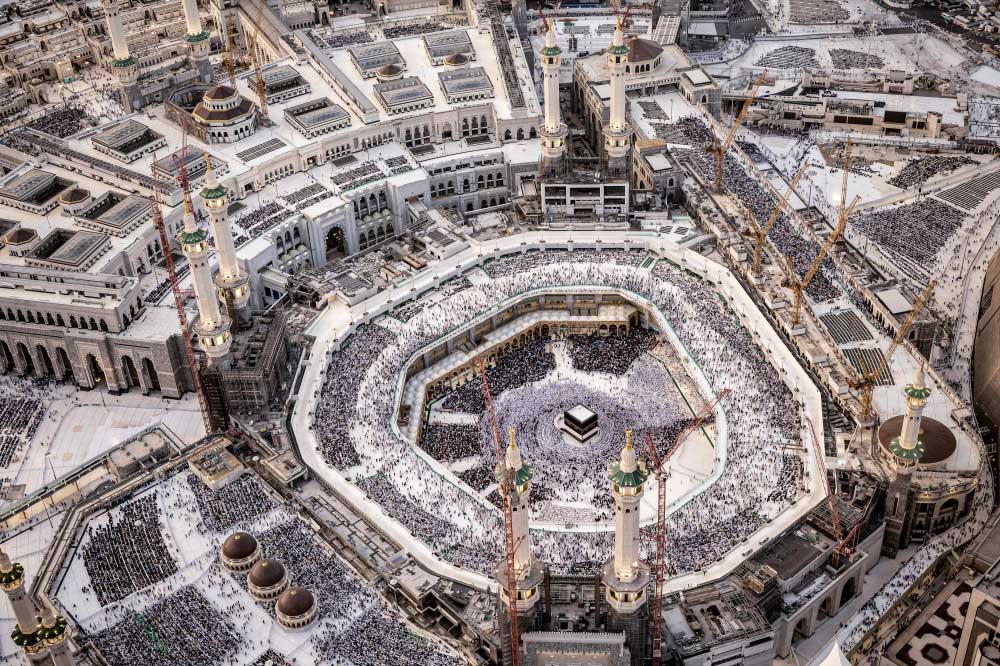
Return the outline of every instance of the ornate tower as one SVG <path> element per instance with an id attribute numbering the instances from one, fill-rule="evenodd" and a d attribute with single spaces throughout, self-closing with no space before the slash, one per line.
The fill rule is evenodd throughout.
<path id="1" fill-rule="evenodd" d="M 182 0 L 187 32 L 185 37 L 188 47 L 192 66 L 198 71 L 200 80 L 204 83 L 211 83 L 213 79 L 212 67 L 209 61 L 210 47 L 209 33 L 203 30 L 197 0 Z"/>
<path id="2" fill-rule="evenodd" d="M 615 544 L 614 557 L 606 563 L 602 575 L 609 612 L 606 624 L 612 631 L 624 631 L 631 651 L 633 664 L 639 664 L 649 654 L 646 615 L 648 596 L 646 592 L 650 580 L 649 567 L 640 559 L 640 505 L 648 473 L 644 463 L 639 461 L 631 442 L 631 431 L 626 431 L 626 443 L 618 463 L 610 465 L 609 473 L 615 505 Z"/>
<path id="3" fill-rule="evenodd" d="M 607 58 L 609 67 L 611 86 L 610 115 L 608 124 L 604 127 L 605 149 L 607 160 L 607 174 L 614 178 L 625 178 L 628 172 L 628 154 L 631 142 L 632 129 L 626 125 L 625 73 L 628 61 L 629 47 L 625 45 L 621 19 L 619 19 L 613 37 L 612 44 L 607 50 Z"/>
<path id="4" fill-rule="evenodd" d="M 26 592 L 24 570 L 21 564 L 12 562 L 7 554 L 0 549 L 0 584 L 9 600 L 16 619 L 16 625 L 11 634 L 12 641 L 24 651 L 27 658 L 33 664 L 38 663 L 44 659 L 46 654 L 46 646 L 41 635 L 37 614 L 33 603 Z"/>
<path id="5" fill-rule="evenodd" d="M 922 363 L 918 368 L 912 383 L 907 385 L 904 390 L 905 398 L 905 411 L 899 436 L 893 438 L 889 444 L 892 466 L 895 472 L 887 490 L 886 503 L 886 528 L 883 549 L 892 556 L 900 549 L 908 547 L 910 528 L 909 494 L 912 472 L 924 455 L 924 447 L 919 437 L 922 412 L 932 391 L 925 383 L 925 371 Z"/>
<path id="6" fill-rule="evenodd" d="M 499 485 L 499 491 L 510 499 L 514 548 L 514 581 L 509 580 L 505 558 L 499 562 L 495 576 L 501 588 L 505 611 L 502 615 L 505 619 L 509 613 L 509 600 L 512 592 L 516 594 L 519 630 L 523 632 L 535 629 L 538 613 L 537 607 L 544 569 L 531 553 L 528 519 L 529 508 L 528 503 L 533 475 L 533 469 L 529 463 L 523 461 L 515 440 L 512 428 L 506 454 L 505 465 L 496 465 L 496 475 Z M 501 636 L 509 643 L 509 628 L 506 622 L 501 621 Z M 507 469 L 512 471 L 514 487 L 508 487 Z"/>
<path id="7" fill-rule="evenodd" d="M 144 104 L 138 83 L 139 73 L 138 61 L 130 55 L 123 25 L 119 12 L 118 0 L 101 0 L 106 15 L 108 28 L 112 43 L 113 52 L 112 71 L 119 83 L 125 107 L 128 111 L 135 111 L 141 109 Z"/>
<path id="8" fill-rule="evenodd" d="M 40 634 L 49 652 L 54 666 L 74 666 L 74 661 L 69 649 L 66 620 L 62 616 L 58 616 L 49 604 L 44 604 L 42 610 L 42 628 Z"/>
<path id="9" fill-rule="evenodd" d="M 555 37 L 550 25 L 546 22 L 546 37 L 544 46 L 540 50 L 540 62 L 543 72 L 544 120 L 540 133 L 543 175 L 554 175 L 560 171 L 566 150 L 567 125 L 561 121 L 559 87 L 561 49 L 556 45 Z"/>
<path id="10" fill-rule="evenodd" d="M 228 188 L 220 184 L 212 168 L 209 156 L 206 154 L 207 175 L 204 187 L 200 193 L 209 217 L 220 267 L 213 280 L 221 301 L 226 305 L 228 316 L 231 321 L 238 324 L 241 311 L 245 310 L 249 297 L 249 277 L 238 265 L 231 225 L 228 220 L 227 211 L 229 202 L 228 195 Z"/>
<path id="11" fill-rule="evenodd" d="M 190 200 L 185 194 L 185 211 L 183 228 L 177 237 L 183 253 L 189 261 L 199 313 L 199 317 L 192 326 L 197 335 L 200 348 L 213 360 L 225 356 L 228 352 L 231 344 L 230 319 L 221 313 L 219 302 L 213 284 L 208 258 L 207 232 L 196 222 L 192 209 Z"/>

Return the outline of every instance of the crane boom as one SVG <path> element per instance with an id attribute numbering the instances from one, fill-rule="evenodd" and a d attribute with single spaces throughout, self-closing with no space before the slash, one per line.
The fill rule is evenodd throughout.
<path id="1" fill-rule="evenodd" d="M 256 85 L 261 111 L 261 125 L 268 125 L 269 123 L 266 95 L 258 50 L 258 44 L 261 28 L 260 28 L 266 0 L 259 0 L 258 9 L 254 24 L 254 32 L 252 44 L 247 44 L 255 71 L 255 87 Z"/>
<path id="2" fill-rule="evenodd" d="M 843 216 L 847 203 L 847 189 L 850 163 L 851 159 L 851 139 L 848 137 L 845 148 L 844 168 L 844 173 L 842 181 L 840 205 L 841 211 L 841 215 Z"/>
<path id="3" fill-rule="evenodd" d="M 210 415 L 207 402 L 200 379 L 196 358 L 184 308 L 184 300 L 179 285 L 164 222 L 160 208 L 160 197 L 159 180 L 154 177 L 153 194 L 150 199 L 152 206 L 152 214 L 154 225 L 157 230 L 164 253 L 164 259 L 174 299 L 184 347 L 192 377 L 192 381 L 204 423 L 206 436 L 212 432 Z"/>
<path id="4" fill-rule="evenodd" d="M 753 271 L 754 275 L 759 275 L 762 261 L 763 246 L 768 235 L 773 228 L 777 220 L 785 206 L 791 194 L 795 191 L 795 187 L 799 179 L 804 172 L 807 165 L 804 163 L 794 175 L 787 189 L 780 199 L 764 226 L 758 229 L 755 240 Z"/>
<path id="5" fill-rule="evenodd" d="M 808 429 L 813 443 L 818 465 L 827 491 L 826 500 L 833 524 L 833 528 L 834 538 L 837 543 L 841 542 L 842 538 L 839 513 L 834 500 L 834 492 L 830 485 L 828 474 L 825 461 L 825 452 L 817 438 L 812 420 L 807 417 L 806 420 Z"/>
<path id="6" fill-rule="evenodd" d="M 765 68 L 754 82 L 751 92 L 740 111 L 723 142 L 710 146 L 709 151 L 714 153 L 716 158 L 715 189 L 721 192 L 722 184 L 724 157 L 735 139 L 736 133 L 744 121 L 750 107 L 755 100 L 760 87 L 766 78 L 768 72 Z"/>
<path id="7" fill-rule="evenodd" d="M 873 370 L 864 374 L 858 379 L 848 382 L 851 387 L 861 391 L 862 418 L 867 421 L 872 414 L 873 393 L 879 377 L 885 370 L 898 347 L 905 338 L 916 318 L 924 308 L 937 284 L 937 280 L 932 280 L 917 299 L 906 319 L 900 328 L 878 366 Z"/>
<path id="8" fill-rule="evenodd" d="M 662 616 L 663 590 L 665 575 L 665 520 L 667 471 L 665 465 L 691 432 L 700 427 L 713 412 L 721 400 L 729 394 L 729 389 L 722 389 L 711 403 L 707 405 L 695 415 L 694 419 L 685 426 L 670 445 L 661 460 L 650 435 L 646 433 L 644 439 L 653 469 L 657 476 L 658 492 L 656 537 L 655 590 L 652 608 L 652 666 L 660 666 L 662 658 L 662 636 L 661 632 Z"/>
<path id="9" fill-rule="evenodd" d="M 512 666 L 519 666 L 519 633 L 517 609 L 517 581 L 514 556 L 516 547 L 513 536 L 512 508 L 510 494 L 516 487 L 513 470 L 506 463 L 499 427 L 486 373 L 485 364 L 481 356 L 476 358 L 476 365 L 481 377 L 483 395 L 498 462 L 506 474 L 505 483 L 500 489 L 503 503 L 505 547 L 509 611 L 510 644 L 509 646 Z"/>

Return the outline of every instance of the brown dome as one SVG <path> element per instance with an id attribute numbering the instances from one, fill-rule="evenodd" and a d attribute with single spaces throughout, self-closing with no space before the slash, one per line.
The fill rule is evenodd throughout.
<path id="1" fill-rule="evenodd" d="M 236 90 L 229 86 L 223 85 L 219 85 L 211 88 L 205 93 L 203 99 L 211 101 L 220 101 L 232 98 L 236 95 Z"/>
<path id="2" fill-rule="evenodd" d="M 69 190 L 60 197 L 60 200 L 64 203 L 72 204 L 82 202 L 91 195 L 87 190 L 80 188 L 74 188 Z"/>
<path id="3" fill-rule="evenodd" d="M 445 64 L 451 66 L 460 66 L 468 63 L 470 59 L 465 54 L 458 53 L 447 56 L 444 61 Z"/>
<path id="4" fill-rule="evenodd" d="M 277 602 L 276 608 L 278 612 L 287 617 L 292 618 L 303 616 L 311 612 L 315 604 L 315 599 L 312 593 L 308 589 L 301 587 L 291 587 L 280 595 Z"/>
<path id="5" fill-rule="evenodd" d="M 402 73 L 402 68 L 395 64 L 390 64 L 382 67 L 377 70 L 377 75 L 380 76 L 387 77 L 396 76 Z"/>
<path id="6" fill-rule="evenodd" d="M 279 561 L 268 559 L 263 559 L 254 564 L 248 576 L 248 582 L 258 588 L 269 588 L 279 584 L 285 578 L 285 570 L 283 565 Z"/>
<path id="7" fill-rule="evenodd" d="M 7 233 L 6 237 L 6 242 L 12 245 L 19 245 L 27 243 L 37 238 L 37 233 L 33 230 L 21 227 Z"/>
<path id="8" fill-rule="evenodd" d="M 663 47 L 653 41 L 636 37 L 629 41 L 629 55 L 628 60 L 633 63 L 651 60 L 663 53 Z"/>
<path id="9" fill-rule="evenodd" d="M 924 452 L 918 464 L 925 465 L 935 464 L 945 461 L 953 455 L 957 447 L 956 437 L 946 425 L 930 417 L 922 416 L 918 438 L 924 447 Z M 901 433 L 904 416 L 900 415 L 889 419 L 880 426 L 878 434 L 880 445 L 889 452 L 890 441 Z"/>
<path id="10" fill-rule="evenodd" d="M 243 532 L 236 532 L 228 537 L 223 544 L 222 549 L 223 556 L 230 560 L 236 561 L 243 560 L 252 556 L 257 549 L 258 545 L 256 539 L 250 534 Z"/>

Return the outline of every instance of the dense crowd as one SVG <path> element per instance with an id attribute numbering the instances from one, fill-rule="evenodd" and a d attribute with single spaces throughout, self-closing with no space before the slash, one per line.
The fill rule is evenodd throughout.
<path id="1" fill-rule="evenodd" d="M 927 281 L 931 276 L 930 272 L 936 265 L 936 256 L 944 245 L 961 226 L 966 215 L 949 205 L 934 199 L 924 199 L 913 203 L 880 209 L 852 216 L 851 225 L 853 229 L 878 246 L 896 266 L 909 275 L 923 275 Z"/>
<path id="2" fill-rule="evenodd" d="M 0 468 L 6 468 L 12 463 L 16 454 L 32 440 L 45 416 L 55 383 L 50 378 L 20 377 L 11 376 L 0 379 Z"/>
<path id="3" fill-rule="evenodd" d="M 655 345 L 656 337 L 653 332 L 639 328 L 632 328 L 627 336 L 575 335 L 570 337 L 571 345 L 571 355 L 574 367 L 585 372 L 599 372 L 620 375 L 624 374 L 640 356 Z"/>
<path id="4" fill-rule="evenodd" d="M 487 368 L 486 376 L 491 390 L 496 395 L 541 379 L 555 368 L 555 358 L 546 347 L 546 340 L 539 338 L 524 342 L 520 347 L 513 347 L 498 353 L 498 361 L 495 366 Z M 447 395 L 441 406 L 444 410 L 481 415 L 486 409 L 481 382 L 471 381 Z M 440 395 L 432 391 L 430 397 L 435 400 Z"/>
<path id="5" fill-rule="evenodd" d="M 248 233 L 251 237 L 255 237 L 291 217 L 295 212 L 274 201 L 270 201 L 233 220 Z"/>
<path id="6" fill-rule="evenodd" d="M 752 211 L 759 226 L 764 226 L 777 204 L 777 198 L 772 191 L 767 190 L 732 157 L 728 155 L 724 162 L 724 179 L 727 187 L 737 199 Z M 715 175 L 715 159 L 702 148 L 712 142 L 712 134 L 708 127 L 699 119 L 687 117 L 670 126 L 671 130 L 678 135 L 677 143 L 686 143 L 690 148 L 675 148 L 673 154 L 686 160 L 699 174 L 704 182 L 713 182 Z M 781 212 L 768 237 L 782 255 L 789 257 L 799 278 L 803 277 L 810 269 L 819 251 L 818 245 L 802 235 L 786 212 Z M 831 301 L 842 293 L 833 281 L 836 271 L 830 259 L 826 258 L 806 290 L 810 298 L 817 301 Z"/>
<path id="7" fill-rule="evenodd" d="M 382 31 L 386 39 L 400 39 L 439 31 L 454 27 L 442 22 L 408 22 L 390 26 L 384 27 Z"/>
<path id="8" fill-rule="evenodd" d="M 273 510 L 277 505 L 255 476 L 247 474 L 218 490 L 209 489 L 196 475 L 187 476 L 187 482 L 196 499 L 197 507 L 205 529 L 214 532 L 223 531 L 242 521 L 249 520 Z"/>
<path id="9" fill-rule="evenodd" d="M 862 69 L 866 70 L 877 69 L 881 69 L 885 67 L 885 63 L 883 59 L 877 55 L 851 50 L 838 48 L 834 48 L 829 51 L 834 68 L 839 69 Z"/>
<path id="10" fill-rule="evenodd" d="M 130 614 L 120 623 L 93 636 L 94 644 L 112 666 L 130 666 L 138 664 L 145 666 L 215 666 L 225 663 L 242 641 L 237 629 L 213 607 L 209 601 L 192 585 L 180 589 L 144 611 Z"/>
<path id="11" fill-rule="evenodd" d="M 411 664 L 423 666 L 460 666 L 467 662 L 459 657 L 441 652 L 433 643 L 411 631 L 394 616 L 384 610 L 375 607 L 343 632 L 330 632 L 315 641 L 320 663 L 336 666 L 385 666 L 389 664 Z"/>
<path id="12" fill-rule="evenodd" d="M 65 106 L 47 109 L 44 114 L 27 123 L 27 127 L 61 139 L 71 136 L 83 129 L 88 119 L 86 112 L 76 106 L 66 105 Z"/>
<path id="13" fill-rule="evenodd" d="M 943 175 L 964 167 L 976 164 L 975 160 L 962 155 L 931 155 L 914 160 L 908 161 L 898 174 L 887 182 L 892 185 L 904 189 L 910 189 L 922 185 L 927 181 L 939 175 Z"/>
<path id="14" fill-rule="evenodd" d="M 466 277 L 457 277 L 443 283 L 435 289 L 416 300 L 405 303 L 394 310 L 392 315 L 402 321 L 407 321 L 415 315 L 434 303 L 444 300 L 453 294 L 471 287 L 472 283 Z"/>
<path id="15" fill-rule="evenodd" d="M 116 513 L 109 516 L 106 525 L 88 525 L 85 545 L 82 550 L 83 561 L 94 593 L 103 607 L 116 602 L 139 590 L 177 573 L 177 567 L 165 543 L 156 493 L 148 493 L 121 506 Z"/>
<path id="16" fill-rule="evenodd" d="M 789 465 L 781 454 L 790 446 L 802 446 L 803 421 L 797 402 L 746 328 L 740 326 L 712 286 L 663 261 L 651 271 L 635 268 L 644 260 L 622 262 L 623 252 L 590 250 L 567 257 L 565 252 L 545 252 L 551 263 L 534 253 L 507 256 L 487 264 L 486 270 L 497 279 L 468 289 L 415 315 L 410 321 L 393 326 L 392 334 L 373 323 L 360 328 L 339 350 L 328 349 L 330 359 L 312 423 L 325 459 L 343 470 L 345 458 L 352 463 L 348 475 L 385 512 L 446 560 L 487 574 L 499 558 L 501 530 L 500 513 L 427 465 L 393 430 L 395 393 L 386 389 L 386 381 L 399 376 L 411 356 L 485 310 L 529 290 L 547 286 L 598 284 L 645 296 L 669 316 L 676 335 L 701 368 L 713 390 L 732 389 L 722 406 L 727 419 L 716 424 L 716 441 L 724 444 L 717 454 L 726 461 L 716 482 L 670 516 L 672 567 L 678 572 L 703 569 L 749 538 L 755 530 L 778 515 L 803 488 L 802 466 Z M 591 572 L 609 556 L 613 536 L 610 530 L 579 532 L 532 532 L 533 550 L 557 572 Z M 525 362 L 510 385 L 493 386 L 499 406 L 505 391 L 514 395 L 528 372 L 542 378 L 549 373 Z M 553 461 L 524 454 L 535 466 L 537 479 L 556 472 Z M 530 356 L 537 362 L 553 363 L 553 354 L 542 346 Z M 515 409 L 530 411 L 531 400 L 512 400 Z M 456 406 L 476 414 L 482 403 Z M 610 452 L 600 466 L 603 471 L 614 457 Z M 482 483 L 486 469 L 470 475 Z"/>

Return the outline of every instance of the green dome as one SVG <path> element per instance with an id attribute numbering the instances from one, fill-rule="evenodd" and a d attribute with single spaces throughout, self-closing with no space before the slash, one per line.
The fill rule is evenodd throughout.
<path id="1" fill-rule="evenodd" d="M 200 194 L 203 199 L 208 200 L 214 200 L 224 198 L 226 197 L 228 190 L 220 184 L 213 188 L 205 188 L 201 190 Z"/>
<path id="2" fill-rule="evenodd" d="M 22 633 L 19 627 L 15 626 L 14 630 L 11 633 L 11 638 L 16 645 L 23 648 L 30 648 L 39 644 L 42 639 L 39 631 L 29 634 Z"/>
<path id="3" fill-rule="evenodd" d="M 0 572 L 0 585 L 6 586 L 11 585 L 19 579 L 23 578 L 23 566 L 18 563 L 13 563 L 11 571 L 6 573 Z"/>
<path id="4" fill-rule="evenodd" d="M 918 462 L 922 459 L 925 451 L 923 443 L 918 441 L 913 449 L 907 449 L 900 446 L 900 437 L 896 437 L 891 440 L 889 447 L 890 450 L 896 458 L 907 461 Z"/>
<path id="5" fill-rule="evenodd" d="M 208 233 L 203 229 L 199 228 L 194 231 L 189 232 L 184 230 L 178 233 L 177 239 L 181 244 L 188 245 L 197 244 L 206 240 Z"/>
<path id="6" fill-rule="evenodd" d="M 39 633 L 41 639 L 52 642 L 59 640 L 65 633 L 67 622 L 61 615 L 56 617 L 55 625 L 51 628 L 43 626 Z"/>
<path id="7" fill-rule="evenodd" d="M 612 46 L 608 47 L 607 52 L 613 55 L 627 55 L 629 52 L 629 47 L 623 44 L 619 46 Z"/>
<path id="8" fill-rule="evenodd" d="M 623 488 L 634 488 L 642 486 L 648 477 L 648 472 L 640 464 L 633 472 L 625 472 L 621 470 L 619 463 L 614 463 L 610 467 L 608 476 L 614 485 Z"/>
<path id="9" fill-rule="evenodd" d="M 921 387 L 916 387 L 911 384 L 904 389 L 906 395 L 911 398 L 924 400 L 928 398 L 932 391 L 930 388 L 925 386 Z"/>
<path id="10" fill-rule="evenodd" d="M 553 57 L 557 56 L 561 54 L 561 49 L 557 46 L 550 47 L 542 47 L 540 50 L 540 54 L 543 56 Z"/>
<path id="11" fill-rule="evenodd" d="M 533 468 L 528 462 L 522 462 L 521 468 L 515 471 L 514 477 L 515 485 L 519 487 L 530 481 L 533 477 Z M 505 475 L 505 469 L 502 465 L 497 465 L 495 472 L 496 477 L 499 482 L 503 480 Z"/>
<path id="12" fill-rule="evenodd" d="M 194 34 L 189 34 L 185 36 L 186 41 L 190 43 L 203 41 L 209 38 L 209 33 L 205 31 L 200 32 L 202 33 Z"/>
<path id="13" fill-rule="evenodd" d="M 121 60 L 114 60 L 112 64 L 116 68 L 126 68 L 134 65 L 138 62 L 135 57 L 130 55 L 129 57 Z"/>

